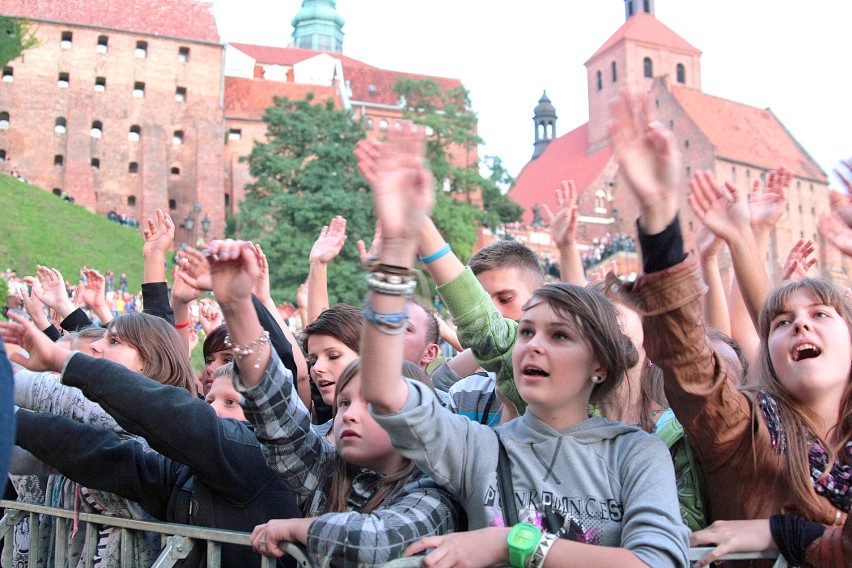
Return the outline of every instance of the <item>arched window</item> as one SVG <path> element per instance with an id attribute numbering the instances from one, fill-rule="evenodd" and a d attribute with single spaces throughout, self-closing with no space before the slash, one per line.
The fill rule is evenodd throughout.
<path id="1" fill-rule="evenodd" d="M 10 116 L 8 112 L 2 111 L 4 112 L 0 112 L 0 129 L 8 129 L 10 125 Z"/>
<path id="2" fill-rule="evenodd" d="M 59 134 L 65 134 L 67 129 L 66 126 L 66 119 L 63 117 L 58 117 L 55 121 L 54 133 Z"/>
<path id="3" fill-rule="evenodd" d="M 645 57 L 643 61 L 644 71 L 644 76 L 648 78 L 653 78 L 653 65 L 652 61 L 649 57 Z"/>
<path id="4" fill-rule="evenodd" d="M 184 141 L 184 135 L 183 131 L 179 130 L 173 133 L 173 145 L 178 146 L 183 145 Z"/>
<path id="5" fill-rule="evenodd" d="M 606 207 L 607 199 L 606 193 L 602 189 L 598 189 L 595 194 L 595 213 L 606 213 L 607 209 Z"/>
<path id="6" fill-rule="evenodd" d="M 128 135 L 128 140 L 136 142 L 140 140 L 141 134 L 141 128 L 137 125 L 133 125 L 130 129 Z"/>
<path id="7" fill-rule="evenodd" d="M 388 123 L 385 119 L 379 121 L 379 129 L 382 133 L 383 132 L 387 131 L 388 127 Z"/>
<path id="8" fill-rule="evenodd" d="M 617 65 L 615 61 L 614 60 L 611 64 L 612 82 L 617 82 Z"/>
<path id="9" fill-rule="evenodd" d="M 103 124 L 99 121 L 93 121 L 90 132 L 92 138 L 100 139 L 102 136 Z"/>
<path id="10" fill-rule="evenodd" d="M 103 54 L 107 53 L 108 49 L 108 37 L 104 35 L 100 35 L 97 41 L 96 52 Z"/>
<path id="11" fill-rule="evenodd" d="M 133 195 L 131 195 L 127 197 L 127 205 L 131 207 L 136 205 L 136 197 Z"/>
<path id="12" fill-rule="evenodd" d="M 602 78 L 602 73 L 599 69 L 596 73 L 597 91 L 601 91 L 603 87 Z"/>
<path id="13" fill-rule="evenodd" d="M 677 82 L 683 84 L 685 83 L 685 69 L 684 65 L 679 63 L 676 67 L 676 70 Z"/>
<path id="14" fill-rule="evenodd" d="M 136 45 L 135 54 L 136 58 L 147 58 L 147 53 L 148 45 L 146 41 L 137 41 Z"/>
<path id="15" fill-rule="evenodd" d="M 13 73 L 13 67 L 9 66 L 4 67 L 2 75 L 2 82 L 13 82 L 14 78 Z"/>
<path id="16" fill-rule="evenodd" d="M 366 117 L 364 121 L 365 127 L 366 130 L 371 131 L 373 128 L 373 119 L 369 117 Z"/>

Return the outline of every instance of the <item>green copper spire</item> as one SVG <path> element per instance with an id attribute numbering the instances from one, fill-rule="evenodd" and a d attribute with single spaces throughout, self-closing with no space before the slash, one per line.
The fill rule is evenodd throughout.
<path id="1" fill-rule="evenodd" d="M 336 12 L 336 0 L 303 0 L 301 8 L 290 24 L 294 27 L 293 36 L 295 47 L 316 50 L 342 53 L 343 33 L 342 29 L 346 21 Z"/>

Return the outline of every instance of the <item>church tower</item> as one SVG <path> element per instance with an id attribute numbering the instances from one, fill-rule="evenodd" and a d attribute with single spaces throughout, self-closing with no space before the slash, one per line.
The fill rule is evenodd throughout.
<path id="1" fill-rule="evenodd" d="M 625 0 L 625 18 L 626 20 L 639 13 L 646 13 L 651 15 L 655 15 L 654 8 L 654 0 Z"/>
<path id="2" fill-rule="evenodd" d="M 662 23 L 654 16 L 654 0 L 625 0 L 626 21 L 585 64 L 587 71 L 589 107 L 589 130 L 588 151 L 592 153 L 608 145 L 609 102 L 614 98 L 619 90 L 625 87 L 634 91 L 647 91 L 656 79 L 661 78 L 671 84 L 701 90 L 700 61 L 701 52 Z"/>
<path id="3" fill-rule="evenodd" d="M 303 0 L 301 8 L 291 22 L 294 29 L 293 34 L 294 46 L 300 48 L 341 53 L 344 33 L 342 29 L 346 21 L 336 12 L 336 0 Z"/>
<path id="4" fill-rule="evenodd" d="M 534 111 L 535 134 L 534 151 L 531 159 L 535 159 L 545 150 L 547 146 L 556 136 L 555 130 L 557 117 L 555 109 L 544 91 Z"/>

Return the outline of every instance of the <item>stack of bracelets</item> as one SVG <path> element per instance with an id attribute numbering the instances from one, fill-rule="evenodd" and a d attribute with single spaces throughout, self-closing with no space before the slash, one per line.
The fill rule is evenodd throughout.
<path id="1" fill-rule="evenodd" d="M 380 294 L 411 297 L 416 286 L 416 272 L 410 268 L 378 263 L 374 263 L 369 267 L 369 271 L 366 276 L 366 281 L 371 291 Z M 391 335 L 398 335 L 406 332 L 408 320 L 408 310 L 407 306 L 400 313 L 383 313 L 375 311 L 367 298 L 365 298 L 362 315 L 381 332 Z"/>

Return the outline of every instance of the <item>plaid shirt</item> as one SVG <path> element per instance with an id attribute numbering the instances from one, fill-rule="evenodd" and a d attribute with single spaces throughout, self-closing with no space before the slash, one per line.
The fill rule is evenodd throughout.
<path id="1" fill-rule="evenodd" d="M 459 525 L 460 510 L 457 502 L 448 492 L 416 469 L 402 490 L 388 498 L 381 507 L 368 514 L 359 513 L 375 491 L 375 483 L 383 475 L 367 468 L 357 468 L 345 512 L 322 514 L 310 525 L 308 536 L 308 554 L 321 566 L 368 566 L 382 564 L 401 556 L 405 548 L 423 537 L 453 532 Z M 331 472 L 338 458 L 334 446 L 315 430 L 310 420 L 310 414 L 294 391 L 292 376 L 274 352 L 260 385 L 247 389 L 241 385 L 236 368 L 234 375 L 235 388 L 244 396 L 243 407 L 246 417 L 254 426 L 268 465 L 278 473 L 296 495 L 305 516 L 317 515 L 325 504 Z"/>

